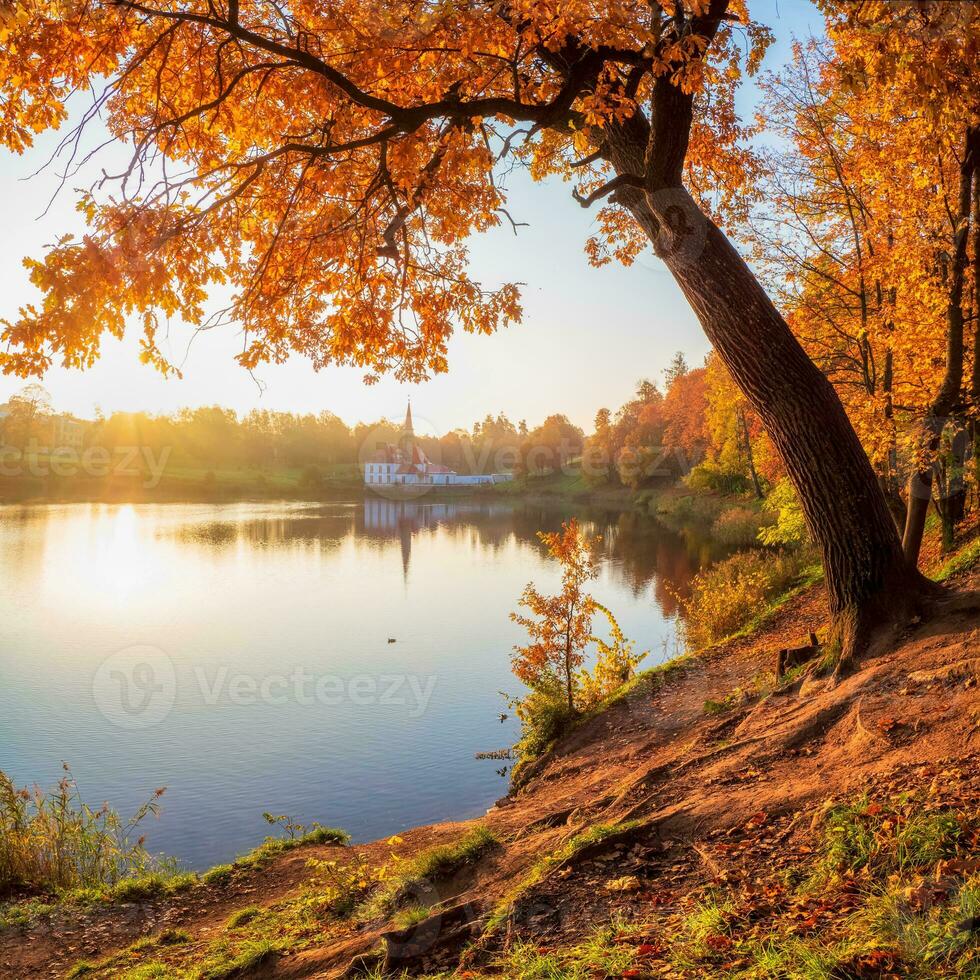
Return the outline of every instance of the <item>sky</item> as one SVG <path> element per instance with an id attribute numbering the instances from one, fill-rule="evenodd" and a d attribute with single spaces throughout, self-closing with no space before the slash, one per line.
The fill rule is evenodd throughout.
<path id="1" fill-rule="evenodd" d="M 594 270 L 585 259 L 584 244 L 596 226 L 594 212 L 581 209 L 571 198 L 570 186 L 557 180 L 534 184 L 524 172 L 508 177 L 509 209 L 515 220 L 529 223 L 515 234 L 508 225 L 470 240 L 473 275 L 487 286 L 505 281 L 522 281 L 523 320 L 489 337 L 456 332 L 449 346 L 449 372 L 414 386 L 386 379 L 367 387 L 360 369 L 330 367 L 317 372 L 298 355 L 283 365 L 262 367 L 255 373 L 261 385 L 232 360 L 241 347 L 241 332 L 233 325 L 194 337 L 186 325 L 172 322 L 164 352 L 182 366 L 183 378 L 166 378 L 138 362 L 138 331 L 104 343 L 100 362 L 84 372 L 52 367 L 42 380 L 56 409 L 91 419 L 97 410 L 169 413 L 183 407 L 218 404 L 244 414 L 254 408 L 305 413 L 333 412 L 349 423 L 402 417 L 410 395 L 417 431 L 444 432 L 502 412 L 533 427 L 549 415 L 560 411 L 588 431 L 599 407 L 615 409 L 629 398 L 640 378 L 658 381 L 674 353 L 680 349 L 692 366 L 701 363 L 710 346 L 667 270 L 647 251 L 630 269 L 613 264 Z M 79 226 L 70 185 L 48 206 L 59 183 L 56 166 L 35 173 L 49 157 L 58 137 L 47 133 L 22 157 L 0 149 L 0 199 L 3 211 L 0 241 L 0 318 L 15 319 L 18 307 L 37 298 L 21 262 L 25 256 L 41 257 L 45 245 Z M 791 41 L 821 31 L 821 18 L 810 0 L 752 0 L 751 15 L 772 28 L 777 39 L 765 58 L 764 69 L 776 69 L 789 58 Z M 21 379 L 0 376 L 0 404 L 25 384 Z M 755 94 L 750 83 L 740 95 L 740 110 L 751 115 Z"/>

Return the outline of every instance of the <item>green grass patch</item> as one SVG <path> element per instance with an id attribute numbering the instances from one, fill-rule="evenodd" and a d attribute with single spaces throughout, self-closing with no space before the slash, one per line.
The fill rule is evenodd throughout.
<path id="1" fill-rule="evenodd" d="M 57 908 L 57 904 L 48 900 L 34 898 L 0 905 L 0 930 L 15 926 L 25 926 L 30 924 L 45 915 L 49 914 Z"/>
<path id="2" fill-rule="evenodd" d="M 253 905 L 242 908 L 233 913 L 229 918 L 226 924 L 227 928 L 232 929 L 239 928 L 251 922 L 262 914 L 262 909 L 257 906 Z"/>
<path id="3" fill-rule="evenodd" d="M 76 963 L 69 969 L 65 975 L 68 980 L 86 975 L 90 973 L 95 972 L 98 968 L 96 964 L 90 961 L 83 960 Z"/>
<path id="4" fill-rule="evenodd" d="M 980 565 L 980 537 L 968 544 L 941 564 L 935 572 L 933 577 L 938 581 L 942 582 L 959 573 L 970 570 Z"/>
<path id="5" fill-rule="evenodd" d="M 580 944 L 554 951 L 546 951 L 532 943 L 516 943 L 494 966 L 506 977 L 515 980 L 592 980 L 597 977 L 622 977 L 636 962 L 635 948 L 615 941 L 623 935 L 624 928 L 611 925 L 598 930 Z"/>
<path id="6" fill-rule="evenodd" d="M 269 960 L 277 951 L 276 945 L 267 940 L 254 940 L 246 943 L 234 950 L 223 944 L 218 944 L 211 949 L 206 959 L 200 966 L 197 976 L 200 980 L 222 980 L 245 973 L 256 968 Z"/>
<path id="7" fill-rule="evenodd" d="M 157 872 L 135 877 L 122 879 L 106 891 L 102 897 L 107 902 L 134 903 L 176 894 L 192 887 L 200 881 L 199 877 L 193 873 L 182 873 L 170 874 L 162 872 Z"/>
<path id="8" fill-rule="evenodd" d="M 498 838 L 489 828 L 479 826 L 466 833 L 457 843 L 430 848 L 407 860 L 399 866 L 395 875 L 363 905 L 358 918 L 370 920 L 390 913 L 411 893 L 424 888 L 434 881 L 451 877 L 467 865 L 473 863 L 498 844 Z"/>
<path id="9" fill-rule="evenodd" d="M 398 928 L 405 929 L 424 921 L 432 915 L 430 907 L 419 905 L 413 905 L 399 911 L 393 918 L 393 924 Z"/>
<path id="10" fill-rule="evenodd" d="M 819 878 L 866 869 L 885 874 L 900 873 L 931 865 L 957 854 L 964 840 L 965 829 L 959 816 L 947 810 L 929 811 L 914 797 L 907 797 L 896 804 L 873 803 L 866 794 L 854 802 L 833 807 L 825 815 L 821 865 L 817 868 Z"/>
<path id="11" fill-rule="evenodd" d="M 715 896 L 710 896 L 697 903 L 683 920 L 677 933 L 671 937 L 671 960 L 675 966 L 686 969 L 694 969 L 718 947 L 726 945 L 730 940 L 733 903 Z M 725 942 L 719 943 L 719 938 Z"/>
<path id="12" fill-rule="evenodd" d="M 333 845 L 346 846 L 350 841 L 350 835 L 345 831 L 338 828 L 315 826 L 306 833 L 292 837 L 282 838 L 269 837 L 253 851 L 235 860 L 233 867 L 261 867 L 279 855 L 300 847 L 314 845 Z"/>
<path id="13" fill-rule="evenodd" d="M 212 867 L 203 873 L 202 878 L 203 883 L 210 886 L 225 884 L 233 878 L 234 870 L 233 865 L 227 864 L 223 864 Z"/>
<path id="14" fill-rule="evenodd" d="M 175 975 L 168 964 L 160 961 L 152 961 L 112 974 L 120 980 L 158 980 L 158 978 L 173 978 Z"/>

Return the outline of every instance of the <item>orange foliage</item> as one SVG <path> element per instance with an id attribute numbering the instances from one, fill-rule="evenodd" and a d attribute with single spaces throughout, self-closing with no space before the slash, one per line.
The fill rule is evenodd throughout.
<path id="1" fill-rule="evenodd" d="M 564 691 L 569 711 L 575 708 L 575 674 L 584 661 L 583 653 L 592 636 L 592 618 L 597 607 L 591 596 L 584 592 L 584 585 L 598 575 L 596 551 L 599 538 L 591 539 L 582 532 L 576 520 L 572 519 L 557 533 L 539 532 L 538 536 L 547 548 L 550 557 L 557 561 L 562 569 L 562 589 L 556 596 L 543 596 L 531 583 L 526 587 L 519 603 L 530 615 L 511 613 L 512 620 L 527 629 L 531 642 L 523 646 L 516 646 L 512 661 L 513 671 L 518 678 L 531 688 L 539 687 L 549 678 L 558 678 Z"/>
<path id="2" fill-rule="evenodd" d="M 0 369 L 38 375 L 54 362 L 86 367 L 98 356 L 101 338 L 141 324 L 143 360 L 172 371 L 156 341 L 164 319 L 178 318 L 194 325 L 232 320 L 245 330 L 239 362 L 248 368 L 298 352 L 319 366 L 335 362 L 412 379 L 446 369 L 446 341 L 454 326 L 484 334 L 521 316 L 517 285 L 483 286 L 468 275 L 466 238 L 506 220 L 504 191 L 493 176 L 499 159 L 515 155 L 529 164 L 534 177 L 560 173 L 589 193 L 610 177 L 611 166 L 598 157 L 573 168 L 602 144 L 603 129 L 645 107 L 656 77 L 666 77 L 699 100 L 685 165 L 688 186 L 709 213 L 738 215 L 753 168 L 734 109 L 734 89 L 744 66 L 754 71 L 771 36 L 750 20 L 745 1 L 665 0 L 653 21 L 649 4 L 523 1 L 495 4 L 291 0 L 272 6 L 254 1 L 25 0 L 0 8 L 0 144 L 22 153 L 40 132 L 66 122 L 68 97 L 94 92 L 81 127 L 98 118 L 132 152 L 127 166 L 78 196 L 88 231 L 81 239 L 64 238 L 27 268 L 42 297 L 4 327 Z M 594 261 L 631 259 L 644 242 L 631 218 L 612 205 L 600 215 L 600 233 L 588 248 Z M 71 172 L 79 144 L 73 129 L 61 144 Z M 211 310 L 206 300 L 218 288 L 231 298 L 226 310 Z"/>

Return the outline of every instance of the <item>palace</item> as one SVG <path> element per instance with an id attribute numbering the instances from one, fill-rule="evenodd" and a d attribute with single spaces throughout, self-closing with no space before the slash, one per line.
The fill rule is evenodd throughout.
<path id="1" fill-rule="evenodd" d="M 364 466 L 364 485 L 376 487 L 403 485 L 407 487 L 470 486 L 491 484 L 510 481 L 513 477 L 511 473 L 491 474 L 461 475 L 445 466 L 432 462 L 415 440 L 411 411 L 411 405 L 409 401 L 404 425 L 398 443 L 384 445 L 368 459 Z"/>

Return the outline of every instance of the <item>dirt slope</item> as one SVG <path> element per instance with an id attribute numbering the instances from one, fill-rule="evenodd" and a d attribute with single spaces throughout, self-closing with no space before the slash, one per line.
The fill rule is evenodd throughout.
<path id="1" fill-rule="evenodd" d="M 785 849 L 828 798 L 844 799 L 873 787 L 917 789 L 958 772 L 955 794 L 968 799 L 977 769 L 980 648 L 980 575 L 959 580 L 928 618 L 841 682 L 805 679 L 777 691 L 767 681 L 774 649 L 799 642 L 826 617 L 820 590 L 812 590 L 786 605 L 763 633 L 726 645 L 668 676 L 662 686 L 640 685 L 633 694 L 567 737 L 520 791 L 491 809 L 485 821 L 501 843 L 476 862 L 439 882 L 425 898 L 429 919 L 399 932 L 390 921 L 343 920 L 300 931 L 296 943 L 280 942 L 274 954 L 259 956 L 247 975 L 277 977 L 340 977 L 380 962 L 372 953 L 387 936 L 387 968 L 417 973 L 457 967 L 466 945 L 465 966 L 485 976 L 508 972 L 495 964 L 500 951 L 522 940 L 547 950 L 573 944 L 614 917 L 637 919 L 638 902 L 666 914 L 706 882 L 740 874 L 731 855 L 747 847 L 764 866 L 743 872 L 757 882 L 781 864 Z M 416 829 L 397 845 L 383 842 L 351 849 L 311 848 L 285 856 L 266 869 L 239 873 L 226 886 L 200 886 L 172 899 L 54 919 L 0 933 L 0 977 L 61 976 L 82 957 L 94 962 L 91 976 L 128 976 L 115 954 L 142 936 L 179 926 L 189 937 L 179 951 L 161 953 L 164 973 L 143 975 L 192 976 L 218 939 L 234 951 L 239 937 L 225 925 L 230 912 L 250 904 L 274 911 L 285 901 L 318 888 L 306 863 L 311 858 L 362 859 L 372 866 L 460 837 L 470 825 L 450 824 Z M 613 976 L 715 976 L 710 966 L 679 972 L 654 962 L 662 941 L 652 936 L 638 947 L 654 958 L 646 972 L 609 973 Z M 853 977 L 906 975 L 897 971 L 842 974 Z M 596 840 L 577 840 L 570 854 L 568 841 L 590 831 Z"/>

